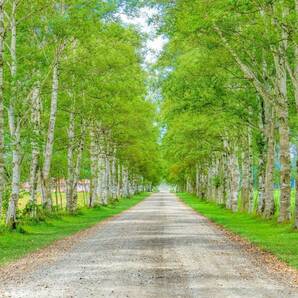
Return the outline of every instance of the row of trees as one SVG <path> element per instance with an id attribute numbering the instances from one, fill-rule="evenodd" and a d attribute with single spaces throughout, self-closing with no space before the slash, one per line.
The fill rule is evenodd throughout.
<path id="1" fill-rule="evenodd" d="M 115 1 L 81 0 L 35 0 L 31 1 L 15 0 L 0 0 L 0 215 L 7 225 L 16 226 L 22 182 L 30 182 L 30 202 L 29 207 L 32 216 L 36 215 L 39 193 L 43 208 L 50 211 L 53 207 L 52 197 L 53 179 L 65 178 L 67 182 L 66 201 L 68 212 L 75 212 L 77 208 L 77 185 L 80 178 L 90 179 L 90 194 L 89 207 L 99 203 L 106 204 L 110 197 L 129 196 L 142 189 L 151 187 L 158 182 L 158 148 L 157 143 L 158 131 L 154 124 L 155 106 L 146 99 L 146 75 L 141 67 L 142 63 L 140 48 L 142 44 L 142 36 L 132 28 L 124 25 L 117 17 L 117 6 Z"/>
<path id="2" fill-rule="evenodd" d="M 243 210 L 251 212 L 256 211 L 268 219 L 278 213 L 278 222 L 286 222 L 292 219 L 298 228 L 298 190 L 296 194 L 296 213 L 291 202 L 291 179 L 298 178 L 296 161 L 298 96 L 298 1 L 290 0 L 262 1 L 246 0 L 235 1 L 215 0 L 211 1 L 193 0 L 178 0 L 176 1 L 156 1 L 165 17 L 160 30 L 169 38 L 169 42 L 159 62 L 162 92 L 165 99 L 163 106 L 163 117 L 166 130 L 163 146 L 168 165 L 170 181 L 181 189 L 196 193 L 201 197 L 213 199 L 234 211 Z M 278 185 L 279 200 L 274 199 Z"/>

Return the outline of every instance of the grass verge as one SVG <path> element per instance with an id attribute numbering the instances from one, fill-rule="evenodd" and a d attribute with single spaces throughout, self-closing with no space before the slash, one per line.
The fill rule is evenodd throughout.
<path id="1" fill-rule="evenodd" d="M 142 193 L 130 199 L 123 199 L 105 207 L 101 206 L 90 209 L 86 208 L 83 208 L 79 210 L 77 215 L 57 215 L 51 218 L 47 218 L 46 221 L 33 224 L 31 223 L 22 225 L 21 232 L 15 231 L 3 231 L 0 235 L 0 265 L 17 259 L 29 253 L 46 246 L 58 240 L 94 225 L 103 220 L 120 213 L 132 207 L 141 201 L 149 195 L 149 193 Z"/>
<path id="2" fill-rule="evenodd" d="M 246 213 L 234 213 L 224 208 L 224 207 L 211 202 L 207 202 L 189 194 L 183 193 L 179 193 L 178 196 L 188 205 L 193 209 L 208 218 L 212 221 L 237 234 L 264 250 L 273 254 L 286 263 L 295 268 L 298 269 L 298 232 L 293 229 L 291 224 L 277 224 L 276 220 L 267 220 L 255 215 L 250 215 Z"/>

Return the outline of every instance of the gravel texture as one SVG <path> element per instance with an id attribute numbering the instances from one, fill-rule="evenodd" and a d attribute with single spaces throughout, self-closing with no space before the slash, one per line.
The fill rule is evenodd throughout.
<path id="1" fill-rule="evenodd" d="M 153 195 L 133 208 L 110 220 L 93 228 L 91 232 L 73 242 L 66 250 L 62 244 L 56 243 L 55 250 L 59 252 L 59 245 L 61 245 L 61 251 L 49 259 L 45 252 L 31 255 L 33 259 L 38 256 L 34 265 L 29 262 L 27 268 L 10 265 L 0 273 L 0 297 L 26 297 L 30 298 L 55 297 L 133 297 L 137 298 L 150 297 L 207 297 L 271 297 L 298 297 L 298 288 L 292 285 L 281 276 L 268 270 L 268 266 L 256 261 L 254 254 L 249 253 L 214 225 L 185 205 L 172 194 L 165 192 Z"/>

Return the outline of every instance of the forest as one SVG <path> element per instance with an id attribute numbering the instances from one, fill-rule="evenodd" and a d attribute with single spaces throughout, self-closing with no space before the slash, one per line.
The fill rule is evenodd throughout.
<path id="1" fill-rule="evenodd" d="M 298 64 L 297 23 L 298 1 L 185 1 L 169 1 L 164 4 L 161 31 L 169 37 L 169 41 L 165 48 L 157 66 L 161 73 L 162 115 L 166 131 L 163 143 L 164 156 L 171 157 L 166 159 L 166 167 L 169 179 L 178 191 L 186 191 L 225 206 L 235 212 L 244 211 L 268 218 L 277 217 L 278 222 L 282 223 L 292 221 L 298 228 L 298 191 L 297 159 Z"/>
<path id="2" fill-rule="evenodd" d="M 47 213 L 61 208 L 53 194 L 60 180 L 65 182 L 64 206 L 69 213 L 75 213 L 78 206 L 77 185 L 81 179 L 88 180 L 88 200 L 84 203 L 90 207 L 100 204 L 106 205 L 109 199 L 125 196 L 130 196 L 142 190 L 149 190 L 158 182 L 158 147 L 157 140 L 159 132 L 155 123 L 155 104 L 146 97 L 146 81 L 148 76 L 142 66 L 143 60 L 141 49 L 144 37 L 135 28 L 123 24 L 117 14 L 120 5 L 111 1 L 46 1 L 0 0 L 0 211 L 1 221 L 11 228 L 15 226 L 18 218 L 24 214 L 36 218 L 44 209 Z M 26 183 L 28 188 L 21 187 Z"/>

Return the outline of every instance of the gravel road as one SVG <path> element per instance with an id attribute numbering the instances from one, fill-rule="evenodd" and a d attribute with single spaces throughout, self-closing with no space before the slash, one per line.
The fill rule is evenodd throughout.
<path id="1" fill-rule="evenodd" d="M 196 214 L 181 202 L 172 194 L 164 192 L 153 195 L 128 211 L 102 224 L 97 226 L 93 234 L 82 238 L 72 247 L 58 255 L 56 259 L 48 264 L 42 264 L 37 268 L 25 272 L 14 281 L 8 280 L 0 285 L 0 297 L 48 297 L 133 297 L 137 298 L 150 297 L 162 298 L 167 297 L 255 297 L 298 297 L 297 288 L 291 287 L 283 279 L 277 279 L 274 273 L 270 273 L 263 266 L 256 263 L 251 255 L 234 242 L 202 216 Z"/>

